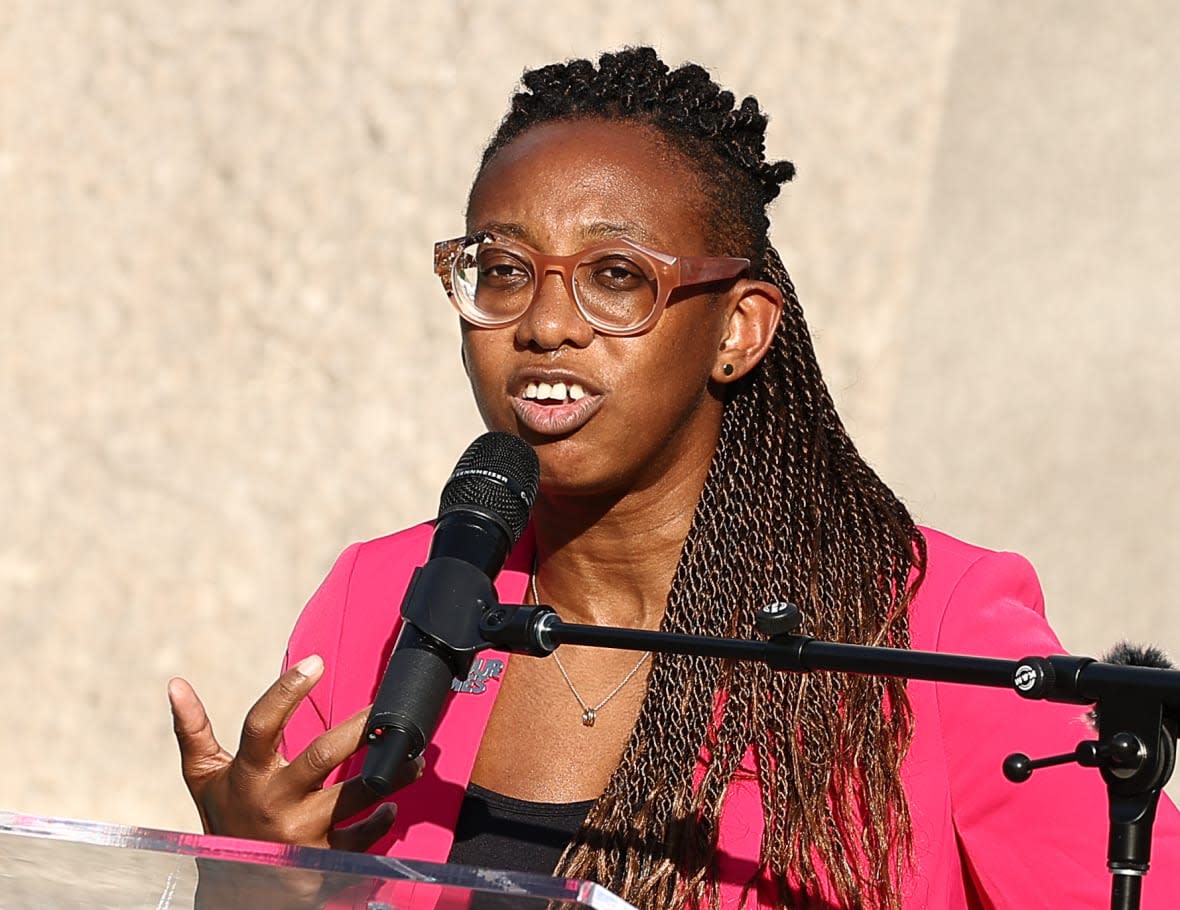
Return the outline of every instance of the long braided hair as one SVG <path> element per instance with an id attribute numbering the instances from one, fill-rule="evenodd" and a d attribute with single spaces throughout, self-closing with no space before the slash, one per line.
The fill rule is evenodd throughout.
<path id="1" fill-rule="evenodd" d="M 925 544 L 906 509 L 860 457 L 838 417 L 822 377 L 793 283 L 768 237 L 767 207 L 795 172 L 790 162 L 764 159 L 766 118 L 752 96 L 739 104 L 694 63 L 670 70 L 651 48 L 640 47 L 529 71 L 483 157 L 480 170 L 509 142 L 540 122 L 581 119 L 634 122 L 650 127 L 695 166 L 712 211 L 709 226 L 720 254 L 750 257 L 755 276 L 775 283 L 785 296 L 784 315 L 767 356 L 750 374 L 728 388 L 719 442 L 674 578 L 662 627 L 667 631 L 755 638 L 754 608 L 775 601 L 793 601 L 803 610 L 803 633 L 830 640 L 906 647 L 909 643 L 907 609 L 925 568 Z M 912 713 L 901 681 L 843 675 L 775 673 L 760 665 L 660 654 L 653 662 L 644 703 L 621 762 L 558 865 L 560 874 L 597 880 L 644 909 L 719 906 L 716 857 L 723 800 L 734 781 L 755 777 L 762 796 L 764 823 L 759 862 L 747 888 L 770 882 L 784 908 L 826 898 L 847 907 L 894 908 L 900 906 L 899 881 L 910 849 L 911 823 L 898 771 L 910 740 Z"/>

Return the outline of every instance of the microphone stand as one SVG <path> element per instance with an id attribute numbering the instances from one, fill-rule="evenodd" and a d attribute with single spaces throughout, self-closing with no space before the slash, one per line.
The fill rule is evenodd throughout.
<path id="1" fill-rule="evenodd" d="M 1180 710 L 1180 671 L 1100 663 L 1091 658 L 1062 655 L 1011 660 L 826 642 L 797 634 L 802 618 L 796 605 L 773 603 L 759 611 L 755 623 L 768 641 L 749 641 L 614 627 L 566 623 L 548 606 L 500 604 L 486 594 L 481 600 L 480 631 L 487 647 L 545 657 L 563 644 L 757 661 L 786 672 L 834 671 L 1013 689 L 1023 698 L 1095 706 L 1098 739 L 1080 742 L 1073 753 L 1037 759 L 1018 753 L 1006 757 L 1002 771 L 1014 784 L 1027 780 L 1035 770 L 1071 762 L 1099 769 L 1108 791 L 1109 825 L 1107 864 L 1112 876 L 1111 910 L 1138 910 L 1142 881 L 1149 866 L 1152 830 L 1161 790 L 1171 776 L 1175 762 Z"/>

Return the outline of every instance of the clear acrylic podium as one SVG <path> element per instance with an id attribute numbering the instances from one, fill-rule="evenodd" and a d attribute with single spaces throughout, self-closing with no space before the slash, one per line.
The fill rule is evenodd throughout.
<path id="1" fill-rule="evenodd" d="M 0 811 L 0 906 L 7 910 L 204 910 L 309 910 L 316 907 L 331 910 L 504 910 L 508 908 L 626 910 L 632 906 L 600 886 L 588 882 L 356 854 L 210 836 L 23 815 Z"/>

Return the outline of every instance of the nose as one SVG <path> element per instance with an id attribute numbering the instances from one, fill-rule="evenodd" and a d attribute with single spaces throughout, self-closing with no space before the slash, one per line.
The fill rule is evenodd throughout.
<path id="1" fill-rule="evenodd" d="M 594 337 L 594 329 L 581 315 L 576 306 L 569 275 L 561 270 L 553 268 L 538 276 L 532 300 L 527 310 L 517 325 L 517 340 L 523 346 L 531 346 L 544 350 L 556 350 L 566 344 L 581 348 L 587 346 Z"/>

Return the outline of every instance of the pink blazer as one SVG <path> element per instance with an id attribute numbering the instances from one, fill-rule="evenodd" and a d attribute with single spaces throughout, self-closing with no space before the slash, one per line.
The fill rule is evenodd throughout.
<path id="1" fill-rule="evenodd" d="M 902 771 L 913 820 L 916 854 L 904 882 L 905 908 L 1101 908 L 1109 905 L 1109 877 L 1105 868 L 1106 822 L 1105 789 L 1097 772 L 1071 765 L 1039 772 L 1023 785 L 1010 784 L 1000 773 L 1002 758 L 1016 750 L 1038 757 L 1070 751 L 1090 734 L 1079 707 L 1025 701 L 1010 691 L 914 681 L 908 689 L 915 717 L 914 741 Z M 284 752 L 294 756 L 318 735 L 371 702 L 396 635 L 399 605 L 413 569 L 425 560 L 433 528 L 426 524 L 346 549 L 302 613 L 289 642 L 287 664 L 316 652 L 325 659 L 325 675 L 286 727 Z M 1044 619 L 1042 595 L 1034 571 L 1021 556 L 976 548 L 936 531 L 924 530 L 929 550 L 928 574 L 911 610 L 912 648 L 1010 658 L 1064 651 Z M 393 830 L 374 850 L 404 858 L 445 862 L 452 844 L 452 832 L 502 674 L 511 671 L 508 654 L 484 652 L 463 691 L 453 694 L 428 753 L 424 777 L 393 796 L 400 809 Z M 722 816 L 719 862 L 723 907 L 739 908 L 743 887 L 755 872 L 763 821 L 757 779 L 733 783 Z M 1180 899 L 1180 814 L 1165 796 L 1158 813 L 1151 871 L 1144 885 L 1144 908 L 1175 907 Z M 535 546 L 528 532 L 511 555 L 495 586 L 503 602 L 522 603 Z M 774 889 L 762 882 L 746 905 L 770 906 Z M 361 758 L 356 755 L 335 772 L 332 781 L 359 773 Z"/>

